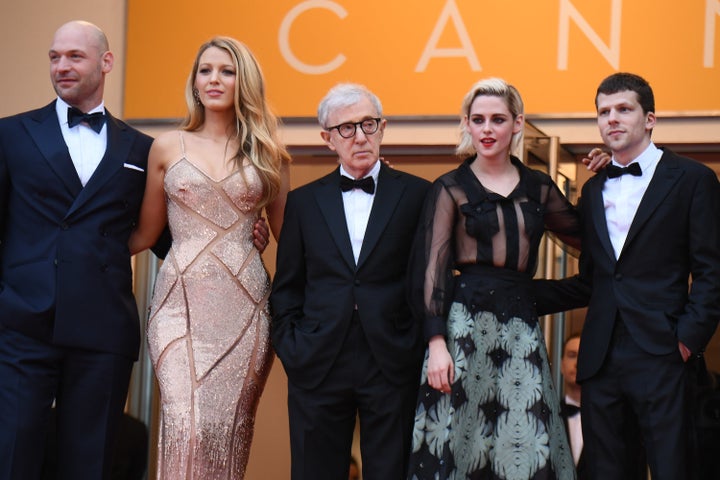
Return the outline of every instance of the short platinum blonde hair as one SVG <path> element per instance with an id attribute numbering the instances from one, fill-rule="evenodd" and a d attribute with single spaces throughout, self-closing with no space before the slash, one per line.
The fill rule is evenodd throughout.
<path id="1" fill-rule="evenodd" d="M 524 115 L 524 105 L 521 96 L 516 88 L 502 79 L 498 78 L 488 78 L 479 81 L 473 85 L 469 92 L 465 95 L 462 105 L 460 128 L 461 133 L 459 143 L 456 149 L 456 155 L 464 157 L 474 155 L 477 153 L 473 145 L 471 136 L 465 126 L 466 119 L 469 117 L 471 105 L 478 96 L 495 96 L 501 98 L 507 106 L 514 120 L 520 115 Z M 518 133 L 514 134 L 511 143 L 511 152 L 516 152 L 521 147 L 523 136 L 523 128 Z"/>

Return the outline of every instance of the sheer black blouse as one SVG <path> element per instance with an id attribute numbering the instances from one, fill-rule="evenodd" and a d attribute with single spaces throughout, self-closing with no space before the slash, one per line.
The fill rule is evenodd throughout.
<path id="1" fill-rule="evenodd" d="M 580 222 L 576 209 L 566 198 L 548 175 L 524 166 L 515 156 L 510 159 L 519 172 L 520 179 L 513 191 L 506 197 L 485 189 L 469 167 L 476 157 L 469 157 L 456 169 L 441 176 L 433 183 L 424 207 L 415 241 L 409 270 L 410 298 L 414 310 L 425 320 L 425 338 L 445 333 L 445 318 L 451 300 L 454 272 L 466 265 L 477 264 L 526 273 L 531 278 L 537 267 L 539 243 L 546 229 L 571 247 L 580 248 Z"/>

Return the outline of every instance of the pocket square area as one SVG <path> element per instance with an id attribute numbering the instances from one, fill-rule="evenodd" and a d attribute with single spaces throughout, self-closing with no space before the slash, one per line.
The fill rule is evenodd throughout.
<path id="1" fill-rule="evenodd" d="M 146 171 L 142 168 L 138 166 L 132 164 L 126 163 L 123 164 L 124 168 L 132 169 L 138 171 L 143 172 Z"/>

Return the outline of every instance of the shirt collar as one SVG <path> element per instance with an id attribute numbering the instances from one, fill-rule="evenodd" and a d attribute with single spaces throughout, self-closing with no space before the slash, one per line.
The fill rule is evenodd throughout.
<path id="1" fill-rule="evenodd" d="M 376 184 L 377 184 L 380 168 L 380 161 L 378 159 L 368 174 L 361 178 L 372 177 Z M 340 174 L 351 178 L 355 179 L 352 175 L 351 175 L 344 169 L 342 165 L 340 165 Z M 361 180 L 359 178 L 356 180 Z"/>
<path id="2" fill-rule="evenodd" d="M 662 155 L 662 151 L 652 142 L 650 142 L 646 149 L 637 157 L 629 163 L 638 163 L 640 166 L 644 176 L 646 172 L 651 172 L 655 170 L 657 163 Z M 617 163 L 613 155 L 612 164 L 621 167 L 625 166 Z"/>
<path id="3" fill-rule="evenodd" d="M 565 398 L 565 403 L 569 405 L 574 405 L 572 406 L 580 407 L 580 403 L 576 401 L 568 395 L 566 395 Z"/>

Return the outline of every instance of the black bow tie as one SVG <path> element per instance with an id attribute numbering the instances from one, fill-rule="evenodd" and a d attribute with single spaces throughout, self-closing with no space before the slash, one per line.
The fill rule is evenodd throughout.
<path id="1" fill-rule="evenodd" d="M 578 406 L 567 403 L 566 403 L 562 405 L 562 407 L 563 411 L 566 417 L 566 418 L 570 418 L 580 413 L 580 407 Z"/>
<path id="2" fill-rule="evenodd" d="M 84 122 L 97 133 L 100 133 L 105 123 L 105 116 L 103 112 L 97 112 L 89 114 L 84 113 L 75 107 L 69 107 L 68 112 L 68 126 L 71 128 L 76 126 Z"/>
<path id="3" fill-rule="evenodd" d="M 375 185 L 374 180 L 371 176 L 359 180 L 355 180 L 343 175 L 341 177 L 340 186 L 342 191 L 345 192 L 357 188 L 362 190 L 369 194 L 373 194 L 375 189 Z"/>
<path id="4" fill-rule="evenodd" d="M 607 174 L 608 178 L 616 178 L 621 176 L 625 174 L 629 174 L 635 176 L 642 176 L 642 171 L 639 163 L 635 162 L 636 163 L 632 163 L 626 167 L 621 167 L 611 164 L 606 166 Z"/>

